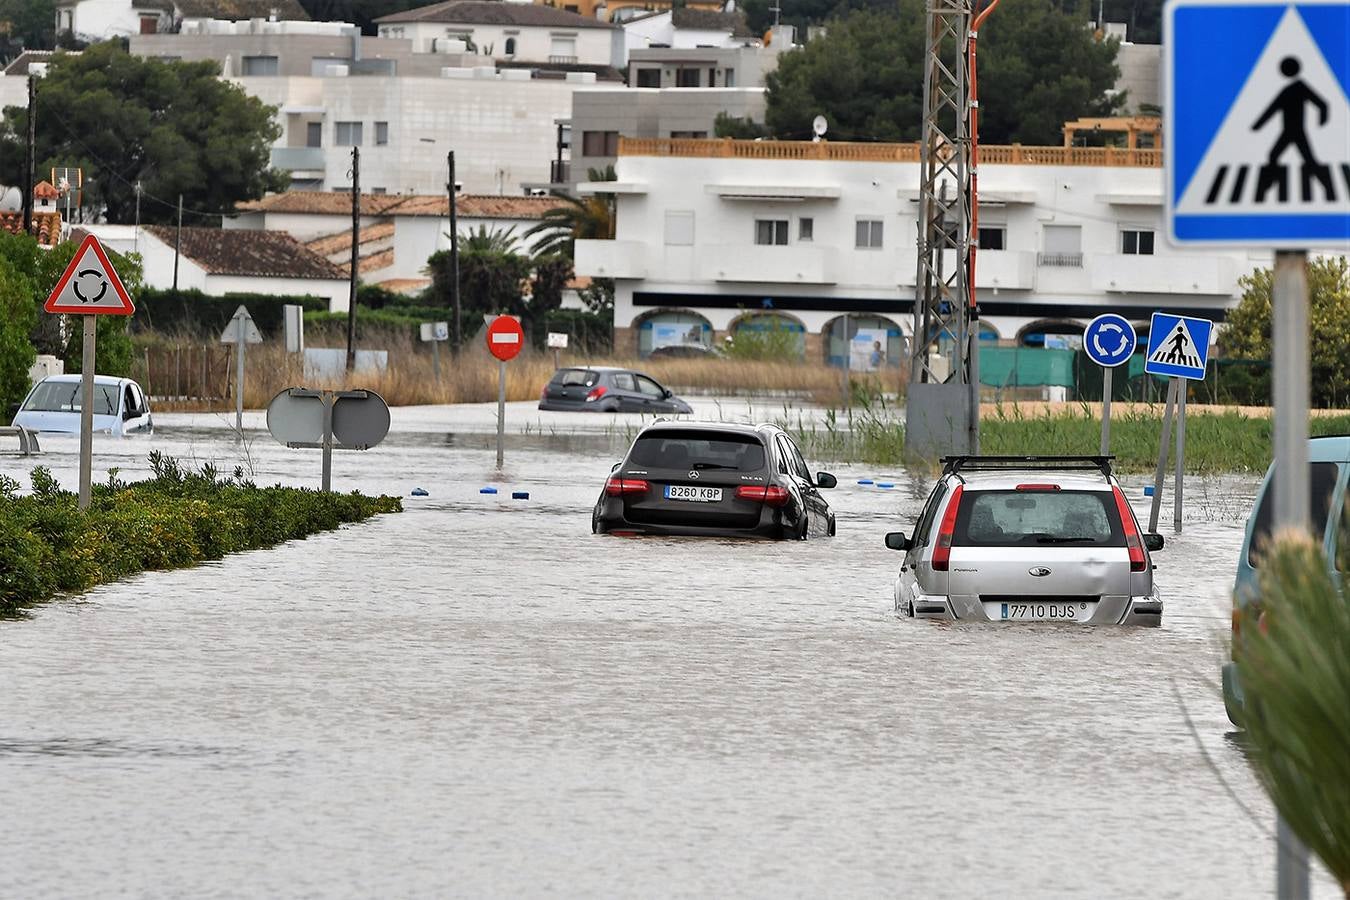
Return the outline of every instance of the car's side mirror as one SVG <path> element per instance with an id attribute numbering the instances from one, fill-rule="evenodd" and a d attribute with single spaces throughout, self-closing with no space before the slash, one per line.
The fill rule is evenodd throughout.
<path id="1" fill-rule="evenodd" d="M 1164 546 L 1164 539 L 1162 535 L 1157 533 L 1145 533 L 1143 538 L 1145 547 L 1150 551 L 1154 552 L 1162 550 Z"/>
<path id="2" fill-rule="evenodd" d="M 912 545 L 910 541 L 903 532 L 892 532 L 885 535 L 885 545 L 890 549 L 900 551 L 906 551 L 910 549 Z"/>
<path id="3" fill-rule="evenodd" d="M 816 486 L 823 489 L 830 489 L 837 487 L 837 481 L 836 477 L 829 473 L 825 472 L 818 472 L 816 478 Z"/>
<path id="4" fill-rule="evenodd" d="M 617 471 L 623 463 L 617 462 L 611 466 L 611 472 Z"/>
<path id="5" fill-rule="evenodd" d="M 668 399 L 674 397 L 674 392 L 670 389 L 663 389 L 663 398 Z"/>
<path id="6" fill-rule="evenodd" d="M 9 404 L 8 411 L 10 419 L 17 415 L 20 410 L 21 404 L 17 402 Z"/>

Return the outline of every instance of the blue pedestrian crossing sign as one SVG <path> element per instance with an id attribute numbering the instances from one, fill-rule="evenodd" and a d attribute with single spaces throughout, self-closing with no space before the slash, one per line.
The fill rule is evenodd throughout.
<path id="1" fill-rule="evenodd" d="M 1104 367 L 1116 367 L 1129 361 L 1133 354 L 1137 345 L 1137 335 L 1130 322 L 1118 314 L 1110 313 L 1101 315 L 1091 321 L 1084 331 L 1083 342 L 1084 349 L 1092 361 Z"/>
<path id="2" fill-rule="evenodd" d="M 1165 198 L 1169 236 L 1174 243 L 1243 245 L 1305 249 L 1350 246 L 1350 0 L 1297 0 L 1283 3 L 1264 0 L 1175 0 L 1166 6 L 1164 29 L 1164 116 Z"/>
<path id="3" fill-rule="evenodd" d="M 1154 312 L 1152 315 L 1144 371 L 1154 375 L 1195 379 L 1204 379 L 1213 324 L 1210 320 Z"/>

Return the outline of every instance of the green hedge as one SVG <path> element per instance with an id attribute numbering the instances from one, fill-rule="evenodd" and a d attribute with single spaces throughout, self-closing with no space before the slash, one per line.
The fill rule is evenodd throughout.
<path id="1" fill-rule="evenodd" d="M 32 470 L 32 495 L 18 496 L 18 483 L 0 475 L 0 615 L 10 614 L 27 605 L 148 570 L 179 568 L 239 551 L 262 548 L 402 508 L 399 498 L 327 493 L 306 489 L 255 486 L 237 470 L 232 478 L 223 478 L 209 465 L 194 473 L 156 452 L 150 455 L 154 478 L 134 483 L 119 482 L 112 471 L 109 484 L 95 487 L 89 510 L 79 511 L 74 493 L 64 492 L 44 467 Z"/>
<path id="2" fill-rule="evenodd" d="M 308 311 L 326 311 L 329 305 L 327 299 L 313 296 L 293 296 L 250 293 L 233 293 L 222 296 L 210 296 L 198 290 L 162 290 L 143 288 L 136 300 L 137 309 L 133 325 L 141 330 L 150 329 L 163 333 L 184 333 L 213 339 L 219 336 L 239 306 L 245 305 L 264 337 L 278 335 L 284 327 L 283 307 L 288 304 L 299 304 Z"/>

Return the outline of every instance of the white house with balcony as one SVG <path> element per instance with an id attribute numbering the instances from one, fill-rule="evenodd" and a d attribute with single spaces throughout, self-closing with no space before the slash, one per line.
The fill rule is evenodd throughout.
<path id="1" fill-rule="evenodd" d="M 876 336 L 887 361 L 897 364 L 912 330 L 917 264 L 919 162 L 917 145 L 697 140 L 621 139 L 615 183 L 580 185 L 581 191 L 617 194 L 617 239 L 576 242 L 577 274 L 615 279 L 615 348 L 644 355 L 669 342 L 713 344 L 742 329 L 782 328 L 794 332 L 803 355 L 839 363 L 844 357 L 842 318 Z M 1162 153 L 1155 149 L 983 147 L 980 162 L 979 246 L 975 279 L 984 339 L 1017 346 L 1045 346 L 1048 336 L 1079 334 L 1090 319 L 1105 311 L 1120 312 L 1146 331 L 1151 312 L 1163 310 L 1220 319 L 1239 298 L 1238 277 L 1271 262 L 1271 255 L 1229 250 L 1172 248 L 1164 238 Z"/>
<path id="2" fill-rule="evenodd" d="M 623 31 L 615 25 L 552 6 L 496 0 L 452 0 L 383 16 L 376 20 L 379 37 L 410 39 L 415 52 L 472 52 L 494 61 L 621 68 L 626 64 Z"/>

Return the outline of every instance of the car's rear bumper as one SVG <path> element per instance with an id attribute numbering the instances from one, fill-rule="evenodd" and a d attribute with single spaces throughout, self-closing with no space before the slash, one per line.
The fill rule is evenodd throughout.
<path id="1" fill-rule="evenodd" d="M 538 409 L 549 411 L 610 411 L 605 409 L 597 401 L 587 401 L 541 400 L 538 405 Z"/>
<path id="2" fill-rule="evenodd" d="M 1110 624 L 1157 627 L 1161 624 L 1163 604 L 1156 592 L 1149 596 L 1104 596 L 1096 604 L 1086 618 L 1067 620 L 1077 624 Z M 953 621 L 996 622 L 1001 620 L 990 617 L 978 596 L 955 596 L 916 594 L 909 600 L 915 618 L 934 619 Z"/>
<path id="3" fill-rule="evenodd" d="M 766 507 L 761 513 L 758 521 L 751 527 L 737 528 L 683 525 L 672 523 L 631 522 L 622 515 L 607 510 L 594 518 L 595 533 L 639 534 L 661 536 L 747 537 L 779 540 L 793 538 L 798 530 L 789 523 L 785 523 L 778 511 Z"/>

